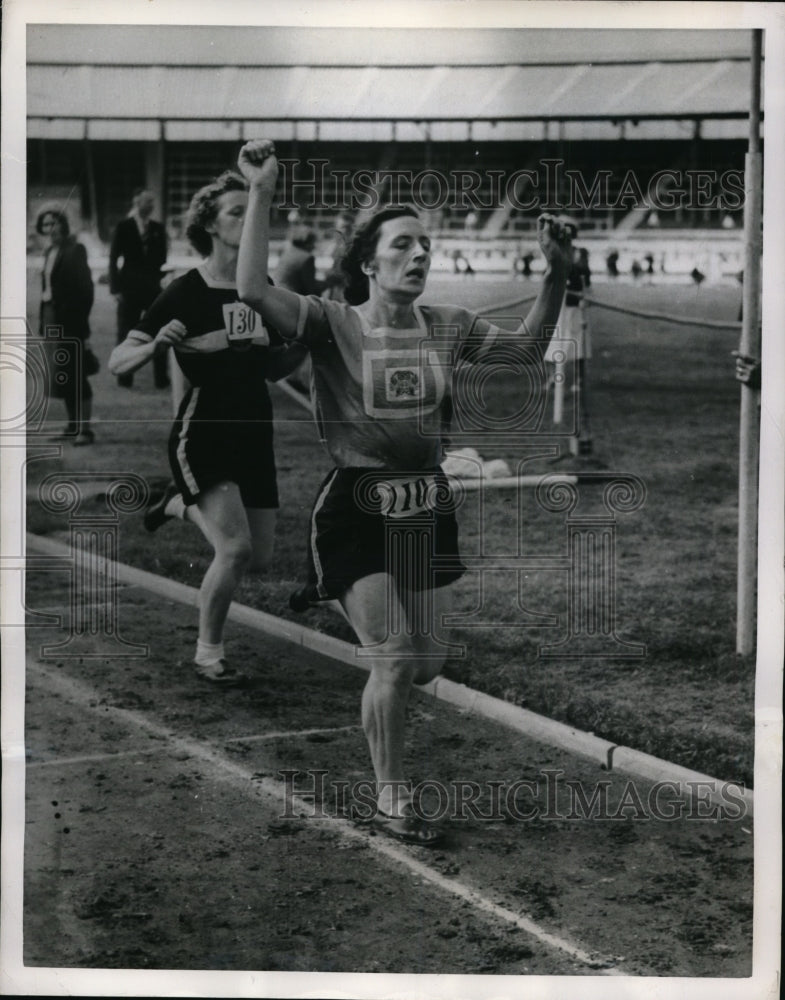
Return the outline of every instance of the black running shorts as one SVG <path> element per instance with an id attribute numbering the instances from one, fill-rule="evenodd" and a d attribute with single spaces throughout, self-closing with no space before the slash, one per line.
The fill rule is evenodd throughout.
<path id="1" fill-rule="evenodd" d="M 273 443 L 273 421 L 242 421 L 194 420 L 181 413 L 173 426 L 169 439 L 169 458 L 173 478 L 187 504 L 195 503 L 201 493 L 222 482 L 234 482 L 239 488 L 243 504 L 248 508 L 277 509 L 279 505 Z"/>
<path id="2" fill-rule="evenodd" d="M 293 606 L 304 607 L 310 602 L 338 598 L 358 579 L 380 572 L 389 573 L 402 588 L 417 590 L 442 587 L 460 578 L 466 570 L 459 557 L 458 530 L 453 499 L 448 481 L 440 468 L 409 474 L 367 468 L 333 469 L 321 484 L 311 515 L 308 548 L 308 584 L 293 599 Z"/>

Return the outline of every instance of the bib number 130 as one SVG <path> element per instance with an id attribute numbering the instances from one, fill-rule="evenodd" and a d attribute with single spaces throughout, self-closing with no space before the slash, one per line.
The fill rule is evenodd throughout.
<path id="1" fill-rule="evenodd" d="M 263 325 L 261 317 L 249 306 L 240 302 L 234 302 L 223 305 L 224 322 L 227 335 L 229 341 L 253 340 L 258 343 L 269 344 L 269 337 Z"/>

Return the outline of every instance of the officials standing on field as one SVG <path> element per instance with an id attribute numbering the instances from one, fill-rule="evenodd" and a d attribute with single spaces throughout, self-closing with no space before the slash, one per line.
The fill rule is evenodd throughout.
<path id="1" fill-rule="evenodd" d="M 162 269 L 167 259 L 167 240 L 164 226 L 153 218 L 154 198 L 150 191 L 140 188 L 134 191 L 131 212 L 116 227 L 110 246 L 109 265 L 110 290 L 117 300 L 117 343 L 121 344 L 161 291 Z M 154 383 L 157 388 L 166 388 L 170 384 L 167 370 L 168 352 L 162 352 L 153 358 Z M 118 385 L 131 388 L 134 377 L 129 373 L 118 376 Z"/>

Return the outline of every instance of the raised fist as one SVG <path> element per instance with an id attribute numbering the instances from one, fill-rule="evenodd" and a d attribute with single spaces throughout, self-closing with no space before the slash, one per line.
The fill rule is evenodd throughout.
<path id="1" fill-rule="evenodd" d="M 273 141 L 267 140 L 253 140 L 244 144 L 240 151 L 238 158 L 238 167 L 251 186 L 271 195 L 275 189 L 278 172 L 278 165 Z"/>
<path id="2" fill-rule="evenodd" d="M 548 213 L 544 213 L 539 216 L 537 224 L 537 234 L 540 247 L 548 263 L 553 267 L 563 267 L 566 271 L 572 263 L 572 239 L 577 235 L 578 229 L 577 224 L 571 219 L 564 217 L 556 217 Z"/>

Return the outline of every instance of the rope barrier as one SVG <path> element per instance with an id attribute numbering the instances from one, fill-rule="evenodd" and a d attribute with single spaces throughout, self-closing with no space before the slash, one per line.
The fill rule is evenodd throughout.
<path id="1" fill-rule="evenodd" d="M 698 317 L 681 317 L 670 314 L 655 313 L 618 306 L 597 300 L 585 295 L 581 295 L 585 302 L 590 305 L 647 319 L 660 320 L 687 326 L 701 326 L 714 329 L 741 330 L 741 322 L 725 321 L 702 319 Z"/>
<path id="2" fill-rule="evenodd" d="M 478 311 L 478 315 L 485 315 L 497 313 L 513 306 L 526 304 L 535 300 L 538 295 L 535 294 L 523 297 L 520 297 L 500 303 L 482 307 Z"/>
<path id="3" fill-rule="evenodd" d="M 589 305 L 646 319 L 659 320 L 689 326 L 700 326 L 713 329 L 741 330 L 742 322 L 703 319 L 698 317 L 686 317 L 663 313 L 657 313 L 615 305 L 575 292 L 576 297 L 580 297 Z M 536 294 L 525 297 L 519 297 L 496 304 L 482 307 L 479 311 L 482 315 L 494 314 L 517 305 L 521 305 L 534 301 Z"/>

